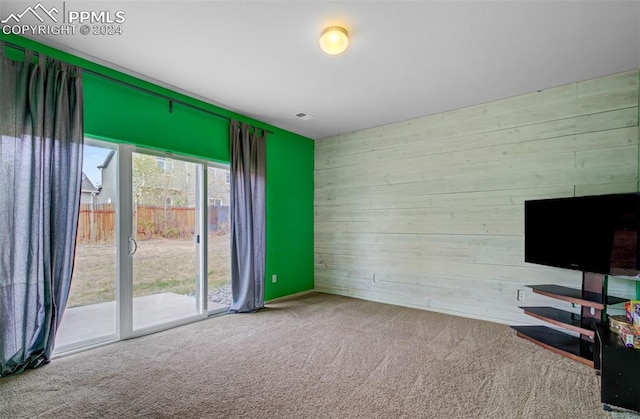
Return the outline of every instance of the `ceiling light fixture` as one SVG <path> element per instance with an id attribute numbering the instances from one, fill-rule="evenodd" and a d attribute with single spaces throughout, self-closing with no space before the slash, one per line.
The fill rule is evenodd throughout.
<path id="1" fill-rule="evenodd" d="M 323 30 L 320 37 L 319 44 L 322 50 L 329 55 L 336 55 L 345 51 L 349 44 L 348 32 L 344 28 L 337 26 L 330 26 Z"/>

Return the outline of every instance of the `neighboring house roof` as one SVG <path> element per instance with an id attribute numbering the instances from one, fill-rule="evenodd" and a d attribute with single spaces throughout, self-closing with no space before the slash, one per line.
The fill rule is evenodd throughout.
<path id="1" fill-rule="evenodd" d="M 86 175 L 83 171 L 82 173 L 81 193 L 82 192 L 88 192 L 90 193 L 99 192 L 99 190 L 91 181 Z"/>
<path id="2" fill-rule="evenodd" d="M 105 158 L 104 162 L 100 165 L 96 167 L 99 169 L 105 169 L 110 163 L 115 153 L 115 150 L 110 150 L 106 157 Z"/>

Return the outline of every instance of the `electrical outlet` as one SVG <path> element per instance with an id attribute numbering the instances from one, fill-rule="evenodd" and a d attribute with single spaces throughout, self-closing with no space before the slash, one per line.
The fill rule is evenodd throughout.
<path id="1" fill-rule="evenodd" d="M 277 274 L 273 274 L 272 277 L 272 283 L 277 283 Z"/>
<path id="2" fill-rule="evenodd" d="M 517 301 L 524 301 L 525 297 L 525 290 L 521 289 L 518 289 L 517 292 Z"/>

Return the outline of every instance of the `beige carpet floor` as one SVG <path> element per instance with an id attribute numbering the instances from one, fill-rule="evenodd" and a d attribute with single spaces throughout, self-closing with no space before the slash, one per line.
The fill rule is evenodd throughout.
<path id="1" fill-rule="evenodd" d="M 0 418 L 127 418 L 131 417 L 230 418 L 613 418 L 633 415 L 604 412 L 599 401 L 599 378 L 592 369 L 554 354 L 516 337 L 513 331 L 504 325 L 342 297 L 316 293 L 272 304 L 258 313 L 221 316 L 149 336 L 117 343 L 55 360 L 50 364 L 19 376 L 0 379 Z"/>

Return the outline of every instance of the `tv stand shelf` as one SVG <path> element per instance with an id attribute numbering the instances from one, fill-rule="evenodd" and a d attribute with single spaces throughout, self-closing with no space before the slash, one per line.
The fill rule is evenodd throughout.
<path id="1" fill-rule="evenodd" d="M 531 316 L 575 332 L 583 334 L 594 338 L 594 331 L 592 330 L 581 327 L 581 318 L 580 314 L 572 313 L 552 307 L 518 307 L 524 310 L 524 313 Z"/>
<path id="2" fill-rule="evenodd" d="M 560 328 L 579 334 L 575 336 L 553 328 L 544 326 L 513 326 L 518 336 L 554 352 L 592 367 L 600 367 L 596 361 L 594 348 L 595 328 L 596 323 L 603 321 L 607 305 L 623 303 L 626 299 L 607 295 L 605 291 L 605 275 L 583 272 L 582 289 L 577 289 L 551 284 L 529 285 L 534 293 L 581 306 L 580 314 L 551 307 L 520 307 L 527 315 L 537 318 Z"/>
<path id="3" fill-rule="evenodd" d="M 627 301 L 626 299 L 607 295 L 602 293 L 586 291 L 552 284 L 545 284 L 543 285 L 526 285 L 533 290 L 533 292 L 538 294 L 584 306 L 602 310 L 608 305 L 623 303 Z"/>
<path id="4" fill-rule="evenodd" d="M 593 355 L 594 357 L 593 348 L 590 347 L 589 343 L 578 338 L 545 326 L 513 326 L 512 328 L 516 330 L 518 336 L 553 352 L 582 363 L 593 368 L 594 366 Z"/>

